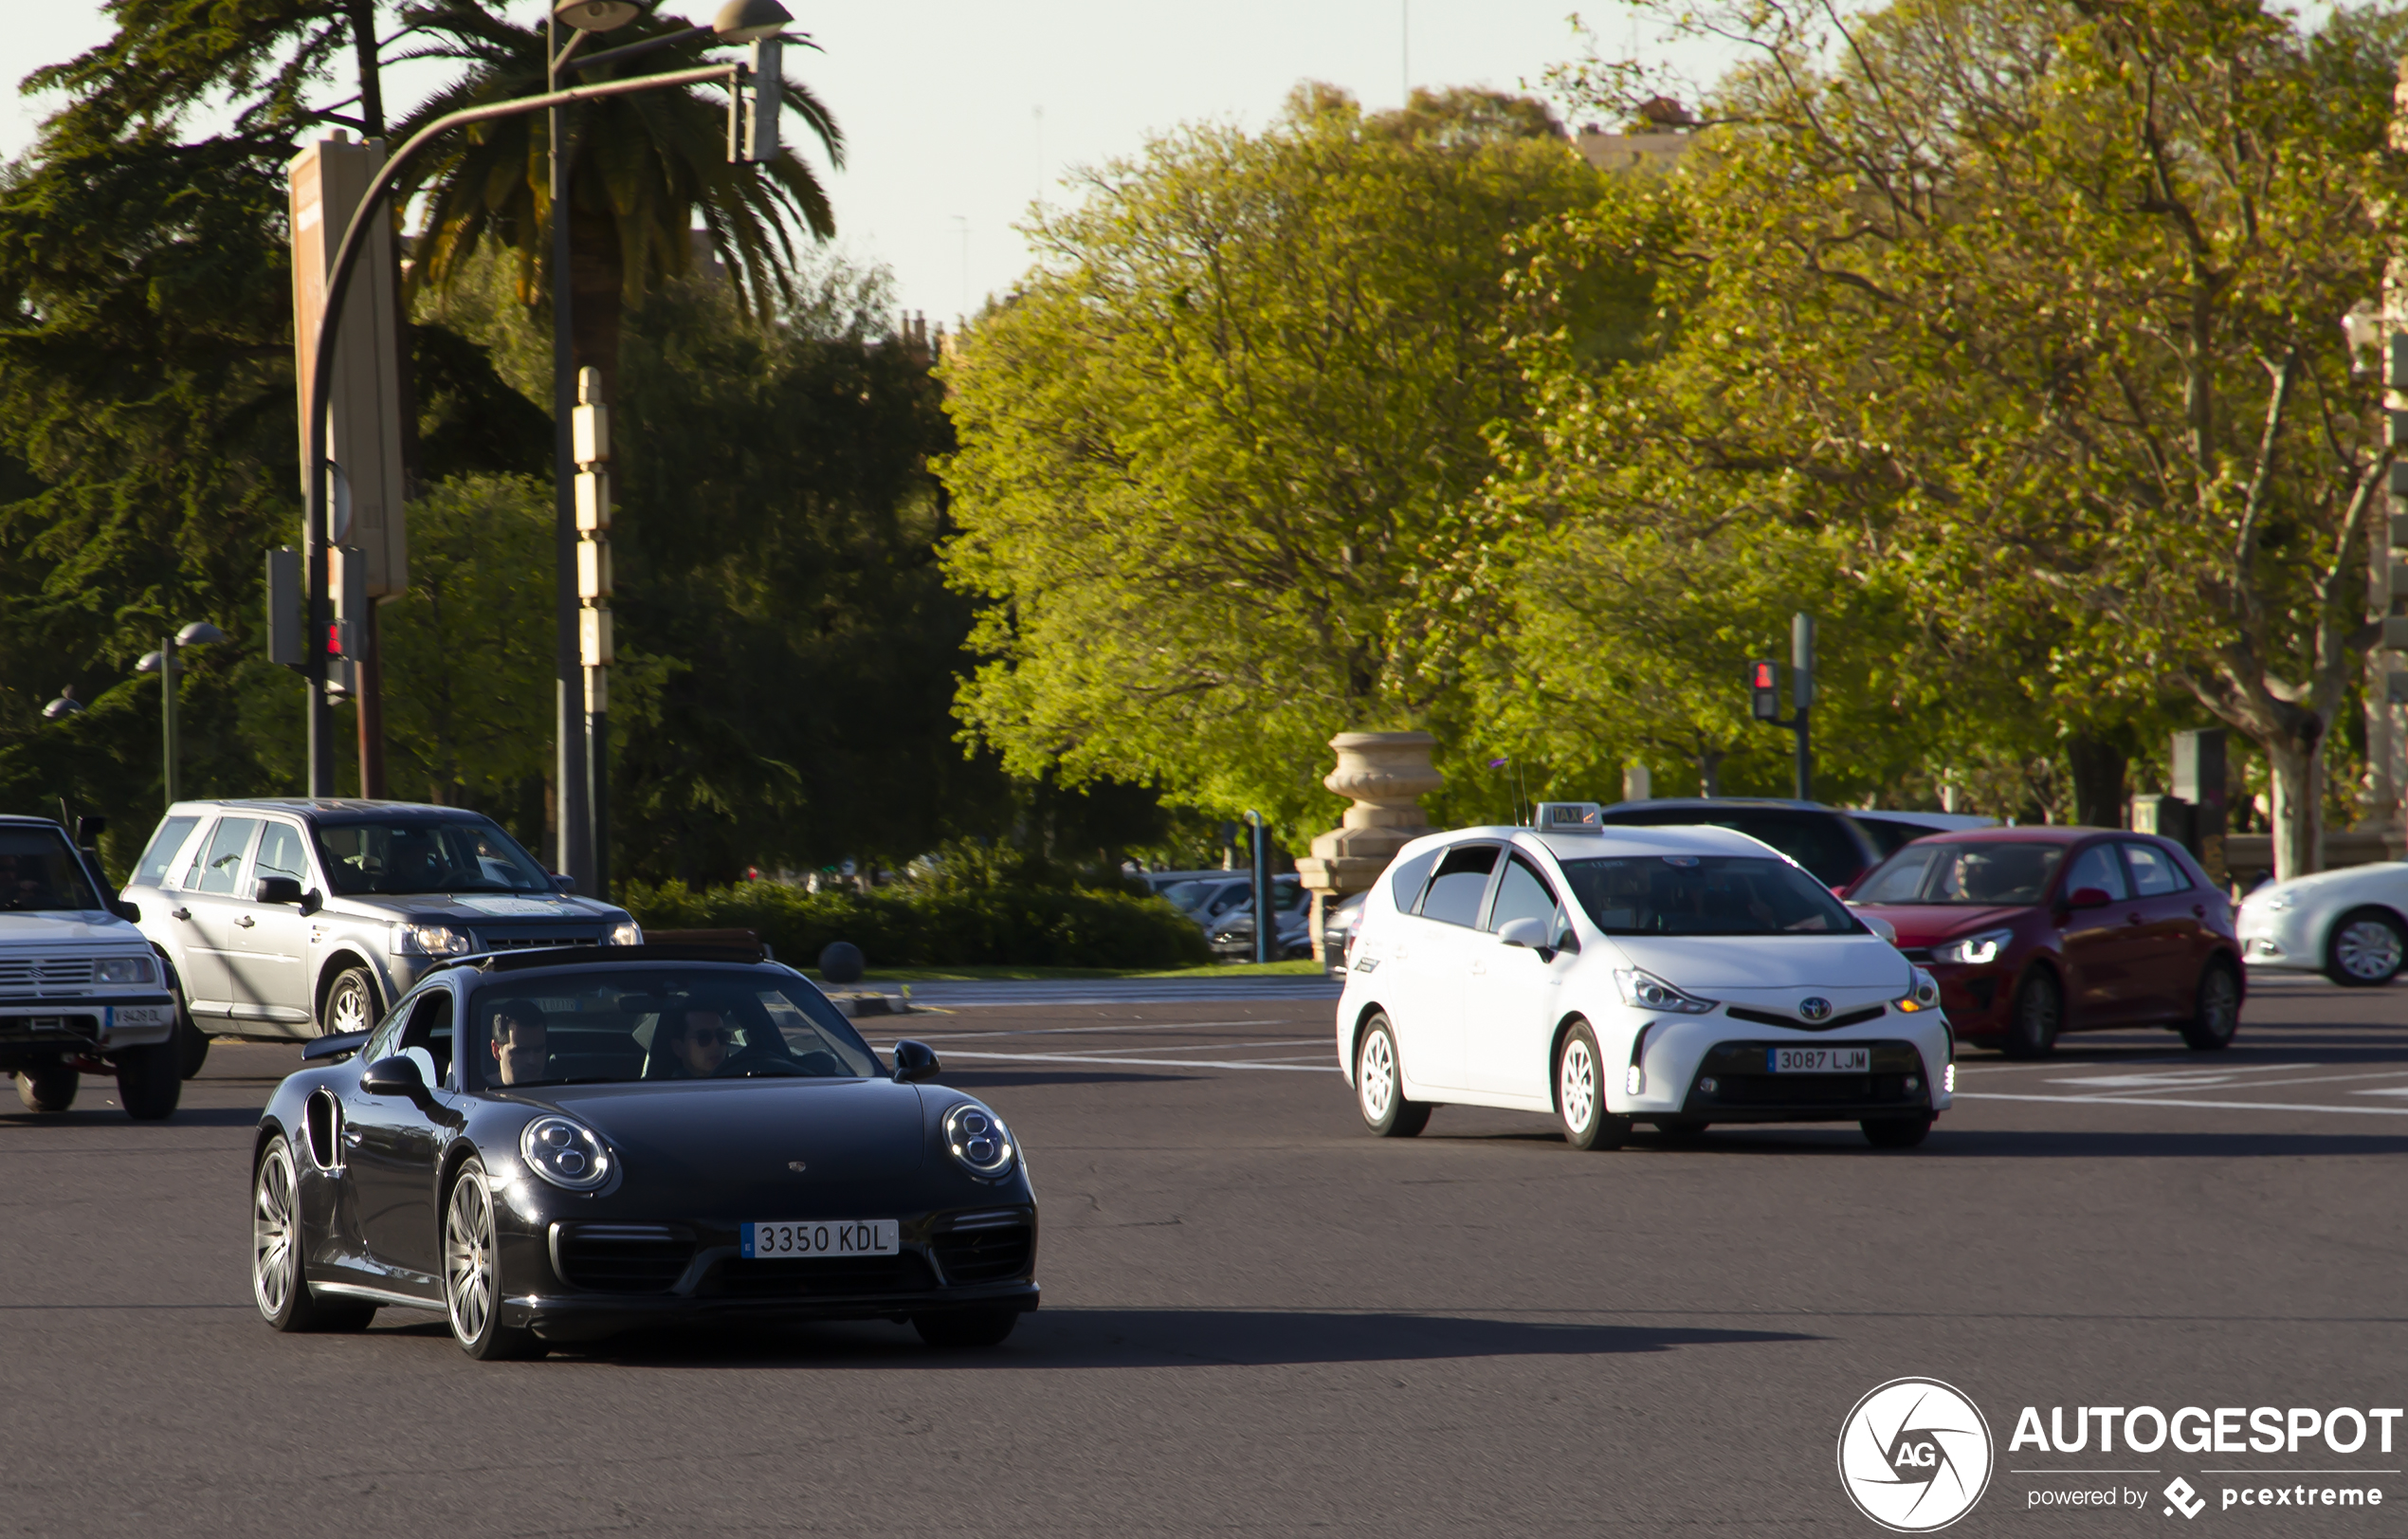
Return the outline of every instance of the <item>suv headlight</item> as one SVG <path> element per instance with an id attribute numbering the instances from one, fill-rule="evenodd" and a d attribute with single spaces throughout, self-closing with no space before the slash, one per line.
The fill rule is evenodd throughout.
<path id="1" fill-rule="evenodd" d="M 473 949 L 473 944 L 467 932 L 454 927 L 396 922 L 392 927 L 392 952 L 398 955 L 451 956 L 467 954 Z"/>
<path id="2" fill-rule="evenodd" d="M 1613 976 L 1626 1004 L 1635 1008 L 1684 1014 L 1706 1014 L 1716 1008 L 1716 1002 L 1691 996 L 1655 976 L 1640 969 L 1614 969 Z"/>
<path id="3" fill-rule="evenodd" d="M 956 1107 L 944 1116 L 943 1129 L 948 1149 L 957 1162 L 976 1178 L 994 1181 L 1011 1173 L 1018 1154 L 1006 1125 L 980 1106 L 966 1104 Z"/>
<path id="4" fill-rule="evenodd" d="M 631 921 L 614 925 L 607 935 L 605 944 L 614 945 L 639 945 L 643 944 L 643 934 L 639 925 Z"/>
<path id="5" fill-rule="evenodd" d="M 103 983 L 148 983 L 155 980 L 154 960 L 148 956 L 107 958 L 99 960 L 96 964 L 95 980 Z"/>
<path id="6" fill-rule="evenodd" d="M 613 1163 L 609 1147 L 591 1129 L 563 1116 L 547 1115 L 528 1124 L 520 1140 L 522 1157 L 529 1169 L 550 1183 L 573 1191 L 591 1191 L 604 1184 L 612 1174 Z"/>
<path id="7" fill-rule="evenodd" d="M 1979 965 L 1997 961 L 2015 939 L 2012 929 L 2000 928 L 1961 938 L 1934 947 L 1933 960 L 1940 962 Z"/>

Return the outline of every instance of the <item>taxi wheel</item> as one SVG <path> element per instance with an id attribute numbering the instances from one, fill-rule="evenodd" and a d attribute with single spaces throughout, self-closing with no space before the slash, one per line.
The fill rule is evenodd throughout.
<path id="1" fill-rule="evenodd" d="M 2408 938 L 2394 916 L 2380 908 L 2363 908 L 2344 914 L 2333 926 L 2326 948 L 2325 972 L 2330 980 L 2343 986 L 2375 987 L 2390 983 L 2408 962 Z"/>
<path id="2" fill-rule="evenodd" d="M 473 1157 L 464 1163 L 453 1182 L 446 1206 L 444 1256 L 447 1311 L 455 1340 L 470 1357 L 485 1361 L 535 1359 L 544 1356 L 549 1347 L 530 1330 L 502 1326 L 501 1319 L 503 1292 L 500 1275 L 496 1225 L 484 1166 Z"/>
<path id="3" fill-rule="evenodd" d="M 27 1109 L 40 1113 L 64 1112 L 72 1104 L 80 1087 L 80 1073 L 73 1066 L 52 1063 L 21 1069 L 16 1072 L 17 1090 L 21 1101 Z"/>
<path id="4" fill-rule="evenodd" d="M 2008 1029 L 2001 1045 L 2004 1054 L 2013 1058 L 2039 1058 L 2052 1053 L 2063 1021 L 2063 993 L 2056 978 L 2043 967 L 2036 966 L 2029 972 L 2016 993 Z"/>
<path id="5" fill-rule="evenodd" d="M 1382 1137 L 1414 1137 L 1425 1128 L 1432 1110 L 1430 1104 L 1408 1101 L 1402 1093 L 1401 1071 L 1392 1025 L 1384 1013 L 1375 1013 L 1366 1024 L 1357 1052 L 1356 1081 L 1359 1109 L 1370 1132 Z"/>
<path id="6" fill-rule="evenodd" d="M 2237 1028 L 2241 990 L 2229 963 L 2219 959 L 2210 962 L 2202 972 L 2197 990 L 2194 1014 L 2179 1027 L 2187 1047 L 2195 1051 L 2217 1051 L 2229 1046 Z"/>
<path id="7" fill-rule="evenodd" d="M 267 1325 L 281 1332 L 356 1330 L 368 1326 L 376 1307 L 319 1297 L 307 1284 L 301 1269 L 302 1220 L 294 1163 L 288 1142 L 281 1136 L 271 1139 L 254 1170 L 252 1277 L 255 1302 Z"/>
<path id="8" fill-rule="evenodd" d="M 1904 1148 L 1917 1146 L 1924 1143 L 1933 1126 L 1934 1118 L 1927 1115 L 1869 1118 L 1861 1121 L 1860 1127 L 1867 1140 L 1876 1148 Z"/>
<path id="9" fill-rule="evenodd" d="M 1607 1109 L 1601 1055 L 1589 1026 L 1576 1022 L 1560 1048 L 1556 1067 L 1557 1102 L 1568 1145 L 1580 1150 L 1616 1149 L 1630 1137 L 1632 1119 L 1613 1114 Z"/>

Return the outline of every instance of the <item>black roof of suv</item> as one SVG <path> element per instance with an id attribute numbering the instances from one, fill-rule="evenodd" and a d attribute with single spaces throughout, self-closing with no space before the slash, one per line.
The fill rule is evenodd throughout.
<path id="1" fill-rule="evenodd" d="M 1694 797 L 1626 801 L 1603 808 L 1599 815 L 1601 823 L 1626 825 L 1703 825 L 1723 827 L 1755 837 L 1792 858 L 1834 891 L 1848 887 L 1884 857 L 1880 844 L 1845 812 L 1818 803 L 1783 798 Z"/>

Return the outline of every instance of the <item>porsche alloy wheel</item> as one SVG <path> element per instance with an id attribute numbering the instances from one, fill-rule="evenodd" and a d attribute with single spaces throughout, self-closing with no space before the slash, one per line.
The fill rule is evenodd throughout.
<path id="1" fill-rule="evenodd" d="M 454 1181 L 447 1206 L 445 1252 L 446 1308 L 455 1340 L 472 1358 L 491 1360 L 541 1356 L 545 1347 L 531 1331 L 504 1327 L 501 1322 L 502 1296 L 495 1219 L 484 1167 L 473 1158 L 465 1163 Z"/>
<path id="2" fill-rule="evenodd" d="M 254 1176 L 252 1275 L 255 1302 L 267 1325 L 281 1332 L 357 1330 L 366 1328 L 375 1312 L 374 1305 L 322 1297 L 308 1286 L 302 1268 L 302 1212 L 295 1165 L 288 1142 L 281 1136 L 271 1139 L 259 1161 Z"/>
<path id="3" fill-rule="evenodd" d="M 1414 1137 L 1427 1124 L 1431 1108 L 1428 1105 L 1409 1101 L 1403 1096 L 1400 1066 L 1392 1025 L 1384 1013 L 1375 1013 L 1366 1023 L 1358 1051 L 1356 1072 L 1359 1108 L 1369 1130 L 1381 1137 Z"/>
<path id="4" fill-rule="evenodd" d="M 2335 925 L 2327 945 L 2326 972 L 2331 980 L 2344 986 L 2377 987 L 2390 982 L 2408 962 L 2408 939 L 2396 920 L 2384 912 L 2370 908 L 2348 913 Z"/>

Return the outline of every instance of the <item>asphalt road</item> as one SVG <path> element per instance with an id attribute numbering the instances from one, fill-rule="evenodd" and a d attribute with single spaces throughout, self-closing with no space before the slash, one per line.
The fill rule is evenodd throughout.
<path id="1" fill-rule="evenodd" d="M 2192 1056 L 2166 1034 L 2079 1038 L 2037 1067 L 1969 1055 L 1956 1108 L 1921 1151 L 1874 1153 L 1852 1127 L 1717 1130 L 1701 1146 L 1575 1154 L 1539 1118 L 1445 1108 L 1414 1142 L 1367 1138 L 1328 1059 L 1326 1001 L 1272 998 L 977 1004 L 864 1026 L 875 1043 L 920 1035 L 1016 1126 L 1044 1203 L 1043 1309 L 1000 1350 L 935 1354 L 900 1326 L 628 1339 L 527 1365 L 469 1363 L 434 1321 L 388 1311 L 364 1337 L 278 1338 L 255 1318 L 244 1275 L 250 1126 L 292 1049 L 220 1045 L 173 1123 L 134 1125 L 95 1079 L 69 1114 L 1 1118 L 0 1529 L 27 1534 L 349 1533 L 1442 1534 L 1879 1533 L 1842 1493 L 1833 1440 L 1858 1397 L 1899 1375 L 1945 1379 L 1983 1410 L 1998 1473 L 1958 1533 L 2099 1534 L 2192 1526 L 2155 1496 L 2177 1475 L 2210 1498 L 2196 1526 L 2227 1533 L 2398 1533 L 2408 1494 L 2408 1421 L 2391 1453 L 2113 1456 L 2008 1448 L 2021 1406 L 2403 1406 L 2401 1193 L 2408 1166 L 2408 987 L 2360 995 L 2311 982 L 2261 987 L 2231 1053 Z M 2388 1510 L 2220 1508 L 2235 1468 L 2283 1470 L 2286 1485 L 2380 1488 Z M 2148 1502 L 2111 1510 L 2031 1508 L 2034 1492 L 2127 1487 Z"/>

